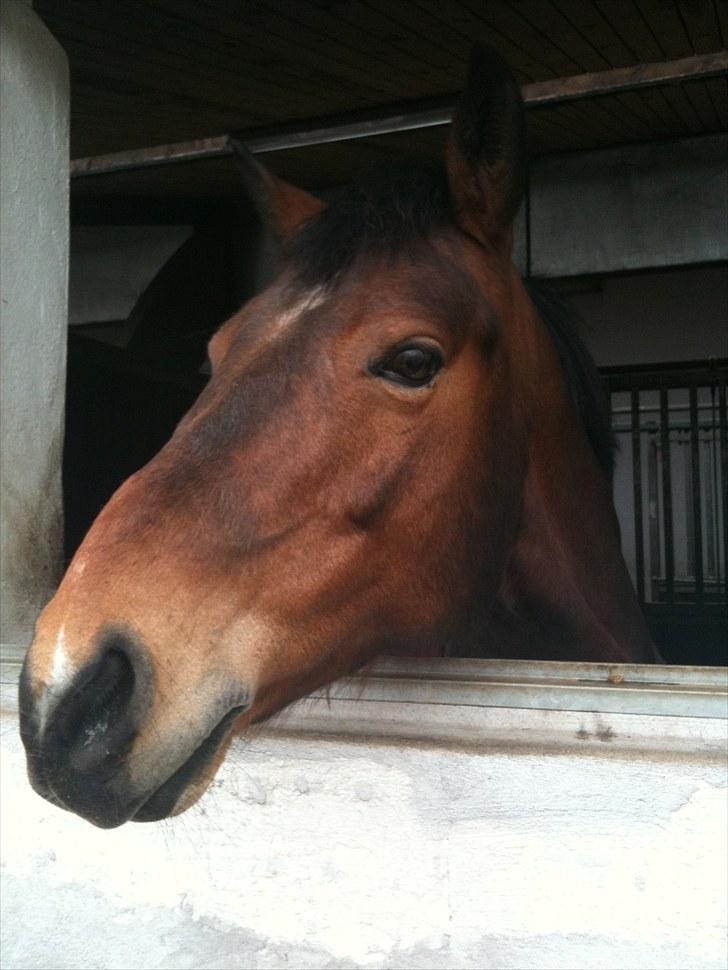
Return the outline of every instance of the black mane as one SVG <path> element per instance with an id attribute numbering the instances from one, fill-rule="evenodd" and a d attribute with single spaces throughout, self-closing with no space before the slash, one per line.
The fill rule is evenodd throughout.
<path id="1" fill-rule="evenodd" d="M 406 253 L 438 231 L 453 226 L 455 221 L 444 167 L 421 163 L 397 169 L 346 187 L 332 194 L 325 211 L 294 236 L 283 256 L 301 284 L 310 287 L 333 284 L 362 256 L 393 258 Z M 615 441 L 600 375 L 588 351 L 576 331 L 573 314 L 554 290 L 533 280 L 526 280 L 525 284 L 531 300 L 554 342 L 572 398 L 581 416 L 588 438 L 601 466 L 611 479 L 614 467 Z"/>
<path id="2" fill-rule="evenodd" d="M 591 355 L 576 331 L 577 318 L 555 289 L 533 279 L 526 279 L 524 285 L 542 321 L 548 330 L 558 355 L 570 394 L 581 417 L 590 443 L 602 468 L 611 481 L 613 475 L 617 443 L 612 427 L 608 403 L 602 379 Z"/>
<path id="3" fill-rule="evenodd" d="M 361 257 L 395 257 L 405 253 L 420 241 L 453 224 L 454 219 L 444 166 L 420 164 L 403 168 L 389 169 L 381 174 L 347 186 L 334 192 L 322 213 L 294 236 L 283 256 L 301 283 L 310 287 L 330 284 L 343 274 Z"/>

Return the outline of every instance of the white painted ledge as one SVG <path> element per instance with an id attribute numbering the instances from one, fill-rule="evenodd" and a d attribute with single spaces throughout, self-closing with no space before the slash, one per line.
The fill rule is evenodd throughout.
<path id="1" fill-rule="evenodd" d="M 103 832 L 43 802 L 28 788 L 17 730 L 17 662 L 2 667 L 2 750 L 3 968 L 24 968 L 331 968 L 587 968 L 674 970 L 725 967 L 727 960 L 726 672 L 721 670 L 447 661 L 419 664 L 388 661 L 367 677 L 334 684 L 329 697 L 309 698 L 236 743 L 211 790 L 191 812 L 168 822 Z"/>
<path id="2" fill-rule="evenodd" d="M 581 753 L 593 749 L 708 754 L 721 754 L 725 747 L 728 727 L 728 669 L 722 668 L 455 659 L 409 660 L 391 658 L 378 661 L 364 674 L 342 680 L 299 701 L 255 731 L 269 735 L 313 735 L 456 743 L 494 747 L 573 748 Z M 0 702 L 5 713 L 16 713 L 20 656 L 11 651 L 0 666 Z"/>

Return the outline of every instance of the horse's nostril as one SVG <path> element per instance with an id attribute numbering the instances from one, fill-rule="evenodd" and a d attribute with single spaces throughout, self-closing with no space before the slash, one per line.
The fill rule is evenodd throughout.
<path id="1" fill-rule="evenodd" d="M 137 676 L 130 656 L 118 640 L 86 671 L 60 703 L 48 726 L 45 739 L 46 755 L 61 769 L 70 769 L 74 774 L 89 775 L 111 775 L 129 749 L 137 731 L 137 726 L 130 710 L 137 685 Z"/>
<path id="2" fill-rule="evenodd" d="M 131 662 L 125 654 L 113 649 L 105 655 L 96 673 L 81 692 L 75 707 L 76 712 L 70 723 L 71 731 L 69 757 L 70 767 L 80 772 L 93 771 L 109 760 L 115 761 L 125 750 L 134 733 L 127 715 L 134 690 L 135 676 Z"/>

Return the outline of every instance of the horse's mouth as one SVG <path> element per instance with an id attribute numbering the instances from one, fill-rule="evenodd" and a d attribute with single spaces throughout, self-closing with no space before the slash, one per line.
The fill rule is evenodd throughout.
<path id="1" fill-rule="evenodd" d="M 131 817 L 130 821 L 145 822 L 159 821 L 171 815 L 186 790 L 199 780 L 214 758 L 234 721 L 247 710 L 247 705 L 240 705 L 229 711 L 186 761 L 158 788 L 147 798 Z"/>
<path id="2" fill-rule="evenodd" d="M 118 827 L 128 821 L 158 821 L 173 814 L 187 791 L 200 782 L 225 740 L 234 721 L 250 707 L 247 703 L 232 708 L 178 769 L 149 795 L 130 803 L 102 781 L 97 784 L 87 783 L 74 792 L 73 798 L 58 792 L 35 743 L 26 744 L 29 779 L 34 790 L 53 805 L 79 815 L 98 827 L 106 829 Z M 205 789 L 200 787 L 198 795 Z"/>

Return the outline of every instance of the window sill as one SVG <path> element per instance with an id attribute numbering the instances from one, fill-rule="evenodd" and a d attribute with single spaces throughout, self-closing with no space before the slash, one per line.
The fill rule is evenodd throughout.
<path id="1" fill-rule="evenodd" d="M 724 668 L 623 665 L 459 659 L 419 660 L 390 658 L 380 660 L 366 672 L 340 681 L 297 702 L 261 727 L 257 733 L 268 735 L 322 736 L 453 744 L 500 749 L 573 750 L 580 753 L 641 752 L 723 756 L 728 738 L 728 671 Z M 17 685 L 21 664 L 19 656 L 9 656 L 0 667 L 1 708 L 4 715 L 17 715 Z"/>

